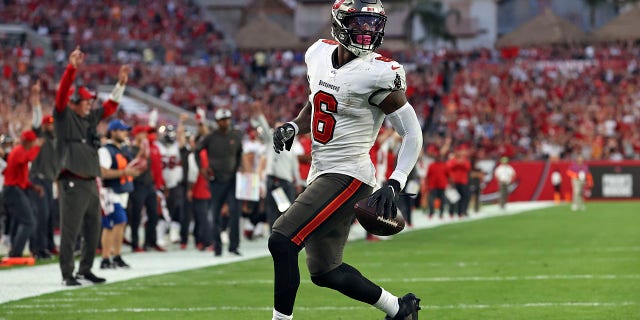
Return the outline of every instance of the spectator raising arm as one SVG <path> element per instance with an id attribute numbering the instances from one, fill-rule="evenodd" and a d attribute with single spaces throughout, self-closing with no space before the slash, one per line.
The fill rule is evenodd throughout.
<path id="1" fill-rule="evenodd" d="M 131 71 L 131 68 L 127 65 L 122 65 L 119 71 L 118 76 L 118 81 L 115 86 L 110 95 L 108 100 L 104 102 L 102 106 L 104 109 L 101 119 L 105 119 L 108 118 L 116 112 L 124 93 L 128 79 L 128 75 Z"/>
<path id="2" fill-rule="evenodd" d="M 179 118 L 178 125 L 176 129 L 176 133 L 178 145 L 181 150 L 185 145 L 186 145 L 187 141 L 185 133 L 185 129 L 184 122 L 189 118 L 188 114 L 184 113 L 179 116 Z"/>
<path id="3" fill-rule="evenodd" d="M 35 84 L 32 86 L 31 90 L 30 99 L 30 103 L 32 107 L 32 128 L 38 131 L 42 124 L 42 113 L 40 97 L 41 87 L 40 80 L 37 80 Z"/>
<path id="4" fill-rule="evenodd" d="M 75 79 L 77 69 L 79 65 L 81 65 L 84 59 L 84 53 L 81 51 L 79 45 L 71 54 L 69 58 L 69 63 L 66 68 L 61 80 L 56 94 L 56 98 L 55 107 L 56 111 L 61 112 L 66 108 L 69 102 L 70 98 L 70 94 L 69 94 L 72 84 Z"/>

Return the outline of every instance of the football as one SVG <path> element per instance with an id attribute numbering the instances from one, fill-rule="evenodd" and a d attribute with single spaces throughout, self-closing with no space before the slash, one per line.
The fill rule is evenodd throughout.
<path id="1" fill-rule="evenodd" d="M 368 198 L 363 198 L 356 203 L 354 207 L 355 215 L 358 221 L 366 231 L 372 234 L 380 236 L 388 236 L 396 234 L 403 230 L 405 226 L 405 222 L 400 213 L 394 218 L 385 219 L 382 217 L 377 215 L 375 211 L 377 209 L 374 207 L 367 206 Z"/>

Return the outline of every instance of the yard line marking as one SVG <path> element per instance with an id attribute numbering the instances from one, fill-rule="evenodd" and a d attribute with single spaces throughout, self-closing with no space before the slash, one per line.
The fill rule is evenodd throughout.
<path id="1" fill-rule="evenodd" d="M 536 303 L 508 304 L 499 304 L 495 305 L 487 304 L 463 304 L 455 305 L 433 306 L 426 305 L 423 309 L 475 309 L 498 308 L 525 308 L 548 307 L 615 307 L 635 305 L 635 302 L 559 302 L 561 303 L 553 302 L 540 302 Z"/>
<path id="2" fill-rule="evenodd" d="M 417 278 L 405 278 L 399 280 L 403 282 L 443 282 L 466 281 L 521 281 L 550 280 L 582 280 L 586 279 L 603 280 L 632 279 L 640 279 L 640 274 L 618 275 L 596 275 L 585 274 L 581 275 L 544 275 L 522 276 L 504 276 L 502 277 L 498 276 L 488 277 L 484 276 L 476 277 L 439 277 Z M 386 278 L 376 279 L 377 281 L 388 282 L 398 281 L 398 279 Z"/>
<path id="3" fill-rule="evenodd" d="M 417 278 L 372 278 L 373 281 L 380 282 L 450 282 L 473 281 L 526 281 L 549 280 L 609 280 L 632 279 L 640 279 L 640 274 L 618 275 L 595 275 L 586 274 L 582 275 L 544 275 L 522 276 L 482 276 L 460 277 L 439 277 Z M 253 285 L 258 284 L 265 284 L 269 285 L 273 284 L 273 279 L 251 279 L 249 280 L 231 280 L 207 281 L 188 284 L 192 286 L 236 285 L 243 284 Z M 153 287 L 172 287 L 177 285 L 174 282 L 162 283 L 153 282 Z M 306 279 L 301 279 L 301 284 L 311 284 L 312 282 Z M 137 285 L 140 287 L 147 287 L 143 285 Z"/>
<path id="4" fill-rule="evenodd" d="M 23 309 L 28 309 L 37 308 L 41 309 L 54 308 L 52 309 L 61 308 L 69 308 L 73 306 L 74 305 L 68 304 L 19 304 L 10 307 L 8 308 Z"/>
<path id="5" fill-rule="evenodd" d="M 38 300 L 38 302 L 69 302 L 88 301 L 105 301 L 105 299 L 103 298 L 82 298 L 78 297 L 80 298 L 43 298 Z"/>
<path id="6" fill-rule="evenodd" d="M 537 255 L 541 254 L 545 255 L 552 254 L 589 254 L 607 252 L 640 252 L 640 247 L 631 247 L 602 247 L 580 248 L 558 248 L 550 250 L 534 250 L 518 251 L 519 254 L 528 255 Z M 472 249 L 468 249 L 462 248 L 458 249 L 454 252 L 442 250 L 438 250 L 427 248 L 413 250 L 414 254 L 458 254 L 466 252 L 476 252 Z M 491 250 L 484 250 L 484 255 L 500 255 L 511 254 L 510 252 L 506 252 L 502 249 L 495 249 Z M 381 256 L 386 253 L 375 251 L 374 251 L 364 253 L 365 256 Z"/>
<path id="7" fill-rule="evenodd" d="M 505 261 L 494 262 L 478 261 L 462 261 L 440 262 L 427 262 L 419 261 L 398 263 L 394 265 L 405 267 L 408 266 L 414 266 L 416 267 L 421 266 L 438 267 L 442 266 L 446 267 L 451 266 L 464 267 L 486 265 L 524 265 L 522 264 L 541 265 L 547 263 L 547 262 L 536 259 L 535 260 Z M 610 258 L 587 258 L 589 263 L 598 262 L 612 262 L 635 261 L 640 261 L 640 257 L 615 257 Z M 362 263 L 358 263 L 358 267 L 376 267 L 385 266 L 386 264 L 382 262 L 364 262 Z M 572 257 L 572 261 L 581 258 L 579 257 Z"/>
<path id="8" fill-rule="evenodd" d="M 33 305 L 26 304 L 22 305 L 16 305 L 7 307 L 7 314 L 47 314 L 56 313 L 79 314 L 110 313 L 153 313 L 176 312 L 202 312 L 225 311 L 269 311 L 273 310 L 273 306 L 214 306 L 208 307 L 170 308 L 130 308 L 82 309 L 60 310 L 51 305 L 52 310 L 37 310 L 44 305 Z M 421 305 L 422 309 L 476 309 L 499 308 L 537 308 L 560 307 L 619 307 L 635 305 L 638 303 L 629 301 L 619 302 L 599 302 L 537 302 L 506 304 L 466 304 L 444 305 Z M 313 307 L 296 306 L 296 310 L 303 311 L 338 311 L 365 310 L 374 309 L 370 306 L 363 305 L 361 306 L 349 306 L 341 307 L 335 306 Z"/>
<path id="9" fill-rule="evenodd" d="M 450 282 L 473 281 L 526 281 L 549 280 L 610 280 L 633 279 L 640 279 L 640 274 L 617 275 L 611 274 L 598 275 L 586 274 L 580 275 L 543 275 L 521 276 L 479 276 L 457 277 L 438 277 L 416 278 L 371 278 L 372 281 L 379 282 Z M 273 280 L 267 279 L 251 279 L 249 280 L 227 280 L 213 281 L 196 284 L 206 286 L 220 284 L 228 285 L 247 284 L 273 284 Z M 309 280 L 302 279 L 300 283 L 308 284 L 312 282 Z M 163 286 L 163 283 L 154 283 L 153 286 Z M 172 286 L 172 284 L 167 284 L 167 286 Z"/>

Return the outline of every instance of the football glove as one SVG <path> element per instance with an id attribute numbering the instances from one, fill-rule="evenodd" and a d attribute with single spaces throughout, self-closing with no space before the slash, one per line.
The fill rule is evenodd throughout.
<path id="1" fill-rule="evenodd" d="M 395 180 L 391 179 L 384 183 L 382 187 L 373 193 L 369 198 L 367 205 L 370 207 L 376 206 L 376 213 L 386 219 L 393 218 L 397 217 L 397 203 L 399 198 L 400 188 L 400 183 Z"/>
<path id="2" fill-rule="evenodd" d="M 286 123 L 281 126 L 275 129 L 273 136 L 274 149 L 276 153 L 281 153 L 279 152 L 286 148 L 289 152 L 292 146 L 295 134 L 295 129 L 293 125 L 289 123 Z"/>

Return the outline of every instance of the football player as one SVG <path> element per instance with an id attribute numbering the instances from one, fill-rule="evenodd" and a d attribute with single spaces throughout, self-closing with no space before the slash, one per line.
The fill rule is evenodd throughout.
<path id="1" fill-rule="evenodd" d="M 287 211 L 275 221 L 268 245 L 274 262 L 275 275 L 273 319 L 292 319 L 294 302 L 299 285 L 298 253 L 304 248 L 307 254 L 307 266 L 314 284 L 336 290 L 349 297 L 374 306 L 387 314 L 386 319 L 416 319 L 420 300 L 411 292 L 400 299 L 364 277 L 358 270 L 342 261 L 343 251 L 354 215 L 353 208 L 357 200 L 368 197 L 370 205 L 376 205 L 378 215 L 395 218 L 398 195 L 405 185 L 409 173 L 414 166 L 422 147 L 422 132 L 414 110 L 407 100 L 405 94 L 405 72 L 402 65 L 373 51 L 383 42 L 386 15 L 380 0 L 336 0 L 332 7 L 331 15 L 333 40 L 322 39 L 313 44 L 305 53 L 310 91 L 309 100 L 295 119 L 274 130 L 274 147 L 277 152 L 290 149 L 295 135 L 308 133 L 312 134 L 312 161 L 307 188 Z M 376 183 L 375 172 L 369 153 L 385 117 L 403 139 L 395 168 L 389 179 L 375 192 L 371 194 Z"/>
<path id="2" fill-rule="evenodd" d="M 155 143 L 160 153 L 162 160 L 162 175 L 165 183 L 163 192 L 167 203 L 167 207 L 171 220 L 169 227 L 169 237 L 171 242 L 174 243 L 179 241 L 182 246 L 186 245 L 188 238 L 188 216 L 184 210 L 185 194 L 184 187 L 182 183 L 184 172 L 182 164 L 180 151 L 186 144 L 184 128 L 184 122 L 187 118 L 187 114 L 181 114 L 177 129 L 172 125 L 163 125 L 158 130 L 160 137 Z M 163 236 L 159 234 L 159 239 Z"/>

